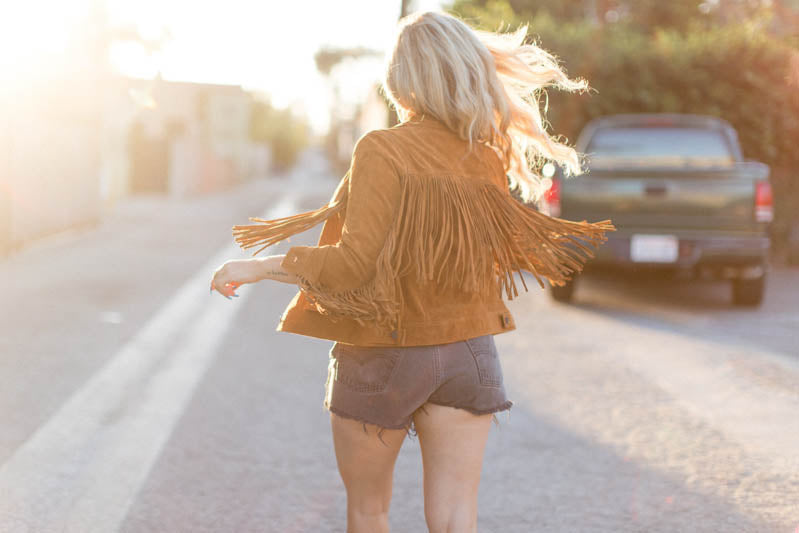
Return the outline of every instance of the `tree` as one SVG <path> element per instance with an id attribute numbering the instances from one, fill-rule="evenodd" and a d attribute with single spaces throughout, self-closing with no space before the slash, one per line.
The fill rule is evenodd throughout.
<path id="1" fill-rule="evenodd" d="M 250 128 L 250 137 L 253 141 L 265 143 L 270 146 L 272 153 L 272 160 L 275 167 L 281 170 L 289 168 L 295 163 L 300 152 L 308 144 L 309 136 L 309 128 L 306 122 L 294 116 L 289 108 L 283 109 L 274 108 L 269 99 L 255 99 L 251 107 Z"/>

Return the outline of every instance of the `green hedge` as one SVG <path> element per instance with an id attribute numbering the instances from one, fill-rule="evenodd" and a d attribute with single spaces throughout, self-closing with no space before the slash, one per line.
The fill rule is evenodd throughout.
<path id="1" fill-rule="evenodd" d="M 457 1 L 449 10 L 474 26 L 490 30 L 529 23 L 530 38 L 559 57 L 570 76 L 586 78 L 594 91 L 579 95 L 549 90 L 547 115 L 553 131 L 573 140 L 589 119 L 606 114 L 637 112 L 680 112 L 712 115 L 724 118 L 738 130 L 745 156 L 771 165 L 777 217 L 771 228 L 775 251 L 780 252 L 786 247 L 790 227 L 799 224 L 799 74 L 799 52 L 785 39 L 781 40 L 760 30 L 756 21 L 717 26 L 695 23 L 679 28 L 644 28 L 628 23 L 595 26 L 582 19 L 556 20 L 544 12 L 526 16 L 518 16 L 506 0 L 487 2 Z"/>

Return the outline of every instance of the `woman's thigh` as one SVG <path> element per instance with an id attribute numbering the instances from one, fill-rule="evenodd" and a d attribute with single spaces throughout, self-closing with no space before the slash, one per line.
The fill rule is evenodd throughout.
<path id="1" fill-rule="evenodd" d="M 429 403 L 425 403 L 424 411 L 414 414 L 414 422 L 421 448 L 424 471 L 424 491 L 425 513 L 429 520 L 439 516 L 449 517 L 453 508 L 470 508 L 476 517 L 476 504 L 485 448 L 492 418 L 491 414 L 478 415 L 463 409 Z"/>
<path id="2" fill-rule="evenodd" d="M 379 426 L 366 423 L 368 431 L 364 432 L 364 422 L 336 415 L 331 412 L 331 426 L 336 457 L 338 468 L 348 494 L 348 504 L 354 505 L 364 512 L 387 512 L 391 497 L 394 465 L 406 433 L 406 429 L 382 429 L 382 442 L 376 435 Z"/>

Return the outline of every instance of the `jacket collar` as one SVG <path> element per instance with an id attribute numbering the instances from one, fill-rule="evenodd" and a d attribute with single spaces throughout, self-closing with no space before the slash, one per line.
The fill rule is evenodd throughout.
<path id="1" fill-rule="evenodd" d="M 412 123 L 416 123 L 428 126 L 450 129 L 444 122 L 437 118 L 432 115 L 423 113 L 423 114 L 414 115 L 409 118 L 407 122 Z"/>

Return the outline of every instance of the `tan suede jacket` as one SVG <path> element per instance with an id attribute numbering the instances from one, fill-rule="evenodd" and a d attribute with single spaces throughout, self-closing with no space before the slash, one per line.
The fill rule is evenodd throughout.
<path id="1" fill-rule="evenodd" d="M 543 288 L 542 277 L 559 286 L 582 267 L 586 259 L 593 256 L 592 248 L 606 240 L 604 233 L 615 229 L 608 220 L 592 224 L 547 217 L 510 196 L 505 170 L 493 148 L 478 142 L 468 154 L 468 142 L 431 115 L 422 115 L 390 128 L 373 130 L 358 138 L 349 167 L 328 204 L 310 212 L 271 220 L 249 218 L 259 224 L 233 227 L 234 238 L 244 248 L 261 246 L 255 253 L 294 234 L 325 222 L 317 246 L 292 246 L 281 265 L 299 278 L 299 290 L 281 317 L 277 330 L 364 346 L 401 346 L 438 344 L 515 330 L 515 323 L 502 298 L 503 292 L 509 300 L 518 295 L 514 271 L 526 291 L 521 269 L 532 273 Z"/>

